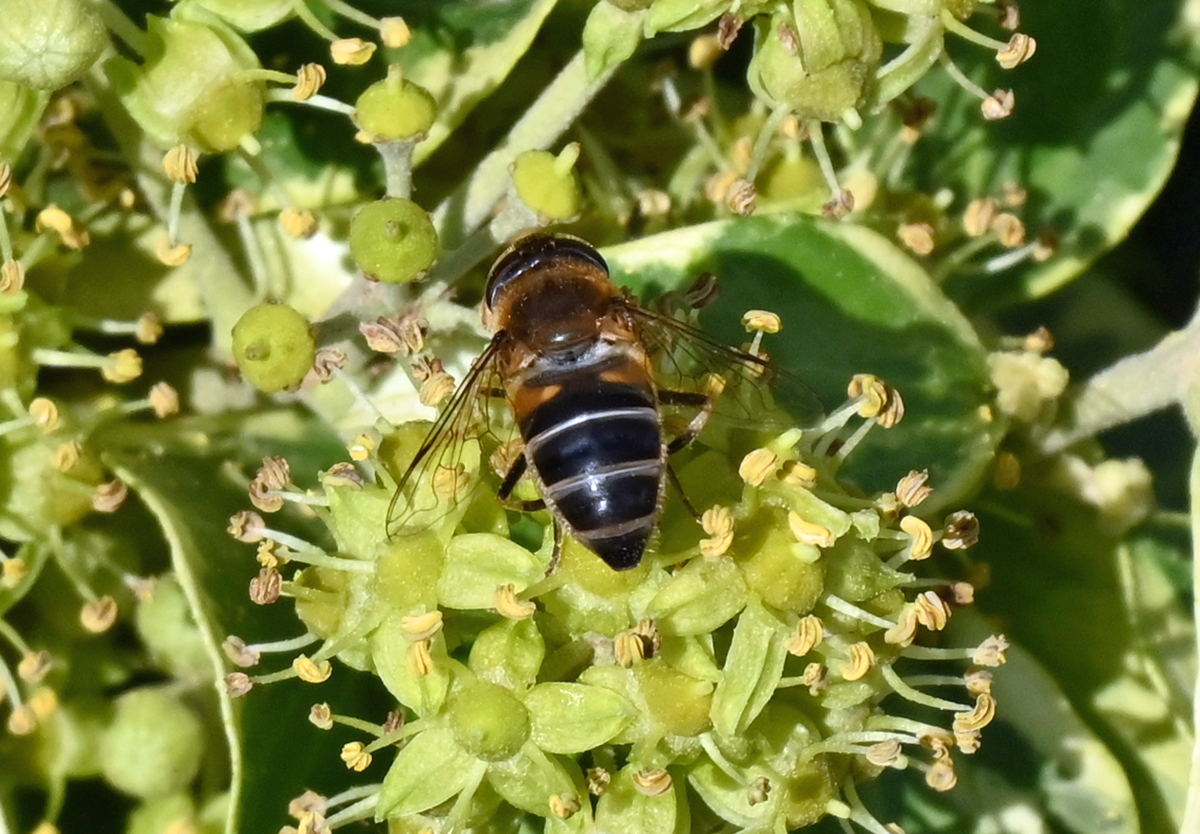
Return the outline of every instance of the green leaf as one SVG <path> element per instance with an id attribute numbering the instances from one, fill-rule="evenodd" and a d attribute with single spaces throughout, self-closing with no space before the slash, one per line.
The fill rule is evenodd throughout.
<path id="1" fill-rule="evenodd" d="M 970 195 L 1000 194 L 1003 184 L 1013 182 L 1028 190 L 1028 202 L 1018 210 L 1032 236 L 1049 227 L 1062 234 L 1058 253 L 1046 262 L 990 276 L 972 275 L 953 285 L 953 293 L 980 307 L 1045 295 L 1081 273 L 1095 257 L 1122 239 L 1157 194 L 1174 164 L 1185 124 L 1196 97 L 1200 42 L 1197 37 L 1198 0 L 1170 0 L 1149 6 L 1132 0 L 1114 0 L 1102 3 L 1037 3 L 1022 9 L 1021 30 L 1037 37 L 1037 55 L 1009 74 L 997 68 L 989 56 L 979 55 L 979 71 L 970 73 L 986 90 L 1011 86 L 1017 99 L 1013 114 L 999 123 L 982 120 L 977 99 L 959 90 L 943 72 L 932 71 L 917 89 L 939 102 L 938 127 L 922 144 L 920 181 L 924 190 L 948 189 Z"/>
<path id="2" fill-rule="evenodd" d="M 827 222 L 800 215 L 787 214 L 716 222 L 673 231 L 604 250 L 617 281 L 644 295 L 687 286 L 704 270 L 716 275 L 723 290 L 719 301 L 701 317 L 706 329 L 731 345 L 742 344 L 747 336 L 739 321 L 747 309 L 768 309 L 782 316 L 783 332 L 765 339 L 762 347 L 783 367 L 804 377 L 831 410 L 842 403 L 852 374 L 873 372 L 895 386 L 904 397 L 907 418 L 890 431 L 874 431 L 849 458 L 842 472 L 868 490 L 889 490 L 900 476 L 913 469 L 929 469 L 935 491 L 921 510 L 930 513 L 956 502 L 974 488 L 990 461 L 1003 427 L 990 417 L 985 353 L 969 323 L 916 262 L 876 232 L 849 224 Z"/>
<path id="3" fill-rule="evenodd" d="M 1132 780 L 1115 754 L 1104 730 L 1089 725 L 1087 708 L 1078 709 L 1053 668 L 1042 665 L 1023 647 L 1015 644 L 1007 650 L 1008 664 L 994 671 L 993 692 L 998 704 L 998 719 L 983 731 L 981 750 L 972 757 L 971 767 L 958 767 L 959 784 L 953 791 L 937 796 L 937 805 L 950 804 L 966 819 L 976 820 L 1010 813 L 1020 807 L 1023 815 L 1075 834 L 1127 834 L 1169 830 L 1150 823 L 1131 786 Z M 977 645 L 997 629 L 973 610 L 957 612 L 947 633 L 947 642 L 957 645 Z M 1031 769 L 1032 760 L 1040 763 L 1036 770 Z"/>
<path id="4" fill-rule="evenodd" d="M 585 752 L 608 742 L 624 729 L 636 714 L 633 706 L 624 698 L 608 689 L 576 683 L 556 683 L 541 683 L 529 691 L 524 702 L 531 715 L 531 738 L 542 749 L 552 753 L 572 754 Z"/>
<path id="5" fill-rule="evenodd" d="M 411 2 L 398 4 L 399 10 L 413 27 L 414 35 L 412 41 L 390 57 L 403 67 L 406 78 L 430 90 L 438 101 L 438 116 L 426 139 L 416 146 L 414 161 L 418 164 L 432 154 L 480 101 L 498 87 L 529 48 L 556 0 L 516 0 L 504 3 L 480 4 L 471 0 L 442 0 L 435 4 Z"/>
<path id="6" fill-rule="evenodd" d="M 1186 773 L 1192 747 L 1190 689 L 1195 676 L 1194 627 L 1149 545 L 1132 546 L 1108 531 L 1098 511 L 1064 488 L 1053 472 L 1028 471 L 1019 490 L 990 497 L 980 511 L 981 536 L 972 556 L 992 567 L 991 583 L 980 599 L 984 612 L 1005 620 L 1007 632 L 1039 659 L 1124 769 L 1137 795 L 1138 814 L 1144 831 L 1175 830 L 1182 817 Z M 996 672 L 998 683 L 1008 668 Z"/>
<path id="7" fill-rule="evenodd" d="M 431 728 L 418 734 L 399 752 L 382 784 L 376 809 L 376 821 L 419 813 L 442 803 L 456 795 L 473 781 L 477 770 L 486 765 L 474 759 L 455 741 L 453 732 L 447 728 Z"/>
<path id="8" fill-rule="evenodd" d="M 287 802 L 312 785 L 344 787 L 349 777 L 337 754 L 347 738 L 338 732 L 322 733 L 306 720 L 313 702 L 328 701 L 338 712 L 372 714 L 367 702 L 381 694 L 375 679 L 340 667 L 328 682 L 315 686 L 290 681 L 256 688 L 236 703 L 228 698 L 222 678 L 230 669 L 219 645 L 229 633 L 254 642 L 297 637 L 301 628 L 289 603 L 262 608 L 251 603 L 245 589 L 256 570 L 252 546 L 236 542 L 225 531 L 230 515 L 249 506 L 244 485 L 268 453 L 287 456 L 298 483 L 345 455 L 341 442 L 299 411 L 278 411 L 186 419 L 157 424 L 115 424 L 92 437 L 107 464 L 143 501 L 160 524 L 170 550 L 172 568 L 201 634 L 226 742 L 231 795 L 226 832 L 276 830 L 286 818 Z M 298 516 L 283 512 L 271 522 L 299 535 L 315 536 L 317 530 Z M 264 667 L 286 666 L 292 657 L 264 659 Z"/>

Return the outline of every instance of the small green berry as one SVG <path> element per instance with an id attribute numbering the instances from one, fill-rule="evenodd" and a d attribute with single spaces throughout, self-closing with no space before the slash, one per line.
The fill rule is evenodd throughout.
<path id="1" fill-rule="evenodd" d="M 393 64 L 384 80 L 377 82 L 366 89 L 356 102 L 355 118 L 359 127 L 377 141 L 408 141 L 423 138 L 436 119 L 437 107 L 435 99 L 428 90 L 403 78 L 399 66 Z"/>
<path id="2" fill-rule="evenodd" d="M 350 250 L 356 262 L 369 278 L 388 283 L 404 283 L 420 278 L 436 259 L 438 246 L 437 233 L 427 213 L 415 203 L 407 199 L 389 198 L 368 204 L 356 214 L 352 222 L 349 239 Z"/>
<path id="3" fill-rule="evenodd" d="M 516 754 L 530 735 L 530 718 L 527 710 L 510 691 L 499 685 L 478 681 L 470 684 L 453 696 L 447 708 L 450 725 L 458 742 L 472 755 L 488 761 L 505 760 Z"/>
<path id="4" fill-rule="evenodd" d="M 104 776 L 112 785 L 129 794 L 145 798 L 157 797 L 181 791 L 189 785 L 199 769 L 205 747 L 203 726 L 193 712 L 162 689 L 144 688 L 127 693 L 117 700 L 114 719 L 102 737 L 100 747 L 100 763 Z"/>
<path id="5" fill-rule="evenodd" d="M 106 30 L 92 4 L 78 0 L 6 0 L 0 7 L 0 38 L 6 46 L 0 50 L 0 78 L 43 90 L 58 90 L 77 80 L 89 69 L 108 42 Z"/>
<path id="6" fill-rule="evenodd" d="M 252 308 L 243 314 L 233 329 L 233 353 L 244 378 L 261 391 L 271 393 L 297 387 L 312 366 L 315 356 L 315 343 L 308 321 L 297 311 L 285 305 L 265 303 Z"/>
<path id="7" fill-rule="evenodd" d="M 551 221 L 566 221 L 578 216 L 581 206 L 581 197 L 579 185 L 572 167 L 580 154 L 579 144 L 572 143 L 567 145 L 557 157 L 547 151 L 535 150 L 525 151 L 518 156 L 514 164 L 512 173 L 514 186 L 520 199 L 541 216 Z"/>

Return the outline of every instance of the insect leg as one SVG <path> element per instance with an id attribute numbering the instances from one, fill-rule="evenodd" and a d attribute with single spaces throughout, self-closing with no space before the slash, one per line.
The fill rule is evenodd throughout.
<path id="1" fill-rule="evenodd" d="M 680 495 L 685 507 L 696 521 L 700 521 L 702 516 L 689 499 L 676 473 L 668 461 L 666 469 L 670 482 Z"/>
<path id="2" fill-rule="evenodd" d="M 712 412 L 715 402 L 712 397 L 698 392 L 678 391 L 663 389 L 658 392 L 661 404 L 694 406 L 700 409 L 682 433 L 669 443 L 666 454 L 671 455 L 689 446 L 703 430 Z"/>
<path id="3" fill-rule="evenodd" d="M 511 500 L 510 495 L 516 485 L 527 469 L 527 461 L 523 453 L 513 462 L 498 491 L 498 498 L 507 508 L 524 512 L 533 512 L 545 509 L 546 505 L 544 500 L 540 499 L 525 501 Z"/>
<path id="4" fill-rule="evenodd" d="M 563 548 L 563 530 L 557 519 L 553 517 L 552 521 L 554 541 L 551 561 L 545 573 L 547 577 L 553 574 L 557 569 L 561 561 Z"/>

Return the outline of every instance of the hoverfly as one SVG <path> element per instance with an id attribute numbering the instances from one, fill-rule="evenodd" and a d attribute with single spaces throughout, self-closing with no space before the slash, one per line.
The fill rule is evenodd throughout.
<path id="1" fill-rule="evenodd" d="M 465 443 L 480 436 L 479 424 L 489 419 L 492 403 L 507 403 L 524 447 L 501 478 L 498 495 L 507 506 L 527 511 L 550 510 L 554 525 L 553 571 L 560 556 L 564 530 L 618 571 L 638 566 L 662 514 L 671 455 L 693 443 L 714 410 L 716 390 L 743 381 L 757 387 L 778 370 L 763 356 L 729 347 L 680 320 L 643 307 L 613 283 L 605 259 L 588 243 L 568 235 L 535 233 L 519 239 L 498 257 L 490 272 L 483 300 L 483 323 L 494 335 L 433 425 L 399 482 L 388 512 L 389 536 L 417 517 L 410 492 L 424 480 L 459 465 Z M 661 386 L 657 366 L 665 360 L 676 368 L 673 379 L 685 377 L 678 358 L 682 351 L 700 371 L 716 371 L 709 392 Z M 667 437 L 662 412 L 669 407 L 691 408 L 693 415 L 682 432 Z M 542 498 L 514 503 L 510 494 L 525 475 L 532 476 Z M 804 417 L 820 412 L 815 396 L 801 382 Z"/>

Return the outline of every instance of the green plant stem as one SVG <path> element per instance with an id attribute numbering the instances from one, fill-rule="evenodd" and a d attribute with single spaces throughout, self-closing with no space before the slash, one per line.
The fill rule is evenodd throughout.
<path id="1" fill-rule="evenodd" d="M 587 80 L 584 55 L 580 50 L 513 127 L 504 143 L 483 160 L 469 178 L 433 212 L 432 216 L 440 238 L 448 246 L 455 246 L 483 224 L 506 191 L 510 179 L 509 168 L 519 153 L 532 149 L 545 149 L 564 133 L 608 80 L 615 68 L 608 70 L 592 81 Z"/>
<path id="2" fill-rule="evenodd" d="M 412 141 L 403 141 L 399 142 L 382 142 L 374 145 L 384 164 L 386 179 L 386 193 L 388 197 L 408 199 L 411 197 L 413 151 L 416 144 Z"/>
<path id="3" fill-rule="evenodd" d="M 1194 449 L 1189 478 L 1189 486 L 1193 556 L 1193 623 L 1200 622 L 1200 595 L 1196 593 L 1200 586 L 1200 549 L 1197 545 L 1200 540 L 1200 449 Z M 1200 831 L 1200 734 L 1193 737 L 1193 745 L 1182 824 L 1180 828 L 1180 833 Z M 1194 435 L 1200 434 L 1200 387 L 1193 382 L 1184 400 L 1185 414 Z M 1200 727 L 1200 690 L 1200 672 L 1193 687 L 1192 722 L 1193 732 Z"/>
<path id="4" fill-rule="evenodd" d="M 145 57 L 147 44 L 149 39 L 146 33 L 130 20 L 118 6 L 110 0 L 95 0 L 94 7 L 103 21 L 106 28 L 113 33 L 130 49 L 140 57 Z"/>
<path id="5" fill-rule="evenodd" d="M 1050 432 L 1041 445 L 1047 452 L 1057 452 L 1107 429 L 1127 423 L 1171 405 L 1184 403 L 1194 380 L 1200 379 L 1200 314 L 1182 330 L 1171 333 L 1148 351 L 1123 358 L 1085 382 L 1075 395 L 1067 424 Z"/>

